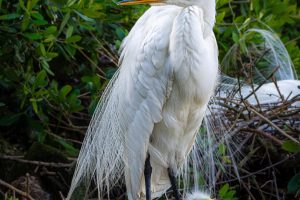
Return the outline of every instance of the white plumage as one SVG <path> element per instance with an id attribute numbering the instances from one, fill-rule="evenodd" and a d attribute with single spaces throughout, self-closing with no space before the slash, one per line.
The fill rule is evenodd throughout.
<path id="1" fill-rule="evenodd" d="M 195 192 L 191 194 L 188 194 L 185 200 L 214 200 L 212 199 L 211 199 L 210 195 L 206 193 L 202 192 L 198 192 L 200 191 L 196 192 Z"/>
<path id="2" fill-rule="evenodd" d="M 79 156 L 68 199 L 72 197 L 75 189 L 83 182 L 89 187 L 92 180 L 96 182 L 99 200 L 106 193 L 125 175 L 128 200 L 145 199 L 144 167 L 147 154 L 151 155 L 150 160 L 153 171 L 151 181 L 152 197 L 160 197 L 170 186 L 168 171 L 169 167 L 175 174 L 180 169 L 187 157 L 195 141 L 196 134 L 202 122 L 209 101 L 214 91 L 218 75 L 218 53 L 217 46 L 213 31 L 215 12 L 215 0 L 170 0 L 163 3 L 172 5 L 153 6 L 140 18 L 124 41 L 122 46 L 120 62 L 120 69 L 111 82 L 100 102 L 96 110 L 90 125 Z"/>
<path id="3" fill-rule="evenodd" d="M 241 93 L 241 97 L 237 97 L 240 98 L 244 98 L 248 96 L 250 97 L 246 100 L 248 100 L 250 104 L 254 105 L 263 104 L 274 104 L 282 101 L 282 97 L 285 100 L 290 100 L 300 94 L 300 81 L 298 80 L 281 80 L 277 82 L 277 87 L 274 82 L 264 84 L 258 89 L 257 90 L 254 96 L 253 89 L 249 86 L 247 86 L 243 87 L 243 89 Z M 293 103 L 292 106 L 300 107 L 300 101 Z M 259 86 L 255 86 L 255 88 L 257 87 Z"/>

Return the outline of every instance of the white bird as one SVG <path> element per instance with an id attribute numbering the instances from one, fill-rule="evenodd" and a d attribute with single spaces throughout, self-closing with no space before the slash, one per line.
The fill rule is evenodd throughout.
<path id="1" fill-rule="evenodd" d="M 239 99 L 247 97 L 250 104 L 254 105 L 261 104 L 274 104 L 282 101 L 282 97 L 285 100 L 290 100 L 300 95 L 300 81 L 298 80 L 281 80 L 276 83 L 276 85 L 272 82 L 264 84 L 254 92 L 252 87 L 248 86 L 243 87 L 241 91 L 241 95 L 237 93 L 238 99 Z M 292 106 L 299 107 L 300 107 L 300 102 L 296 100 L 296 102 L 292 104 Z M 256 89 L 259 86 L 255 86 Z"/>
<path id="2" fill-rule="evenodd" d="M 68 197 L 69 200 L 74 194 L 75 189 L 82 183 L 86 183 L 87 191 L 93 180 L 96 184 L 99 199 L 108 194 L 110 189 L 125 176 L 128 200 L 144 199 L 149 200 L 161 196 L 172 186 L 176 200 L 181 199 L 176 184 L 176 177 L 194 144 L 197 132 L 202 122 L 209 101 L 214 92 L 218 77 L 218 50 L 216 41 L 213 31 L 216 11 L 215 6 L 215 0 L 127 0 L 120 3 L 122 5 L 145 4 L 153 5 L 137 22 L 124 41 L 121 49 L 120 68 L 108 86 L 95 112 L 86 135 L 78 160 Z M 206 195 L 204 199 L 210 199 Z"/>

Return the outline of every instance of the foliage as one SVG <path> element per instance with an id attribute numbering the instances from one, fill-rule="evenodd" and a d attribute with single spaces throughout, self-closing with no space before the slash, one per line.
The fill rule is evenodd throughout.
<path id="1" fill-rule="evenodd" d="M 282 148 L 287 151 L 293 153 L 300 153 L 300 144 L 293 141 L 288 140 L 286 141 L 282 144 Z"/>
<path id="2" fill-rule="evenodd" d="M 10 197 L 9 197 L 4 200 L 20 200 L 18 198 Z"/>
<path id="3" fill-rule="evenodd" d="M 140 15 L 146 10 L 147 6 L 125 7 L 120 7 L 110 0 L 0 0 L 0 94 L 0 123 L 1 137 L 5 138 L 12 143 L 19 143 L 25 151 L 36 141 L 50 145 L 63 151 L 70 156 L 77 156 L 79 144 L 82 140 L 90 118 L 102 92 L 108 81 L 117 69 L 117 52 L 122 41 Z M 296 68 L 300 74 L 300 11 L 296 0 L 257 0 L 247 1 L 217 0 L 218 13 L 215 31 L 220 50 L 220 61 L 224 57 L 233 44 L 238 44 L 248 28 L 257 27 L 267 29 L 272 28 L 280 37 L 286 46 Z M 236 195 L 228 185 L 224 185 L 219 192 L 219 196 L 225 199 Z M 282 148 L 290 152 L 299 152 L 299 146 L 286 142 Z"/>
<path id="4" fill-rule="evenodd" d="M 239 2 L 239 3 L 228 0 L 218 0 L 218 6 L 217 25 L 215 28 L 219 45 L 220 53 L 220 60 L 222 60 L 226 54 L 235 43 L 241 48 L 241 53 L 243 53 L 244 46 L 244 42 L 241 42 L 247 32 L 250 28 L 259 28 L 267 30 L 274 30 L 283 41 L 299 74 L 300 68 L 299 55 L 300 57 L 299 40 L 299 29 L 300 13 L 296 1 L 283 1 L 273 0 L 265 1 L 255 0 L 248 2 Z M 249 42 L 256 42 L 257 38 L 251 37 Z M 248 60 L 242 62 L 250 62 Z"/>
<path id="5" fill-rule="evenodd" d="M 238 199 L 236 197 L 236 190 L 235 192 L 234 188 L 231 188 L 228 183 L 224 185 L 220 188 L 219 193 L 219 198 L 223 200 L 234 200 Z"/>
<path id="6" fill-rule="evenodd" d="M 117 7 L 112 1 L 82 1 L 78 2 L 72 1 L 48 1 L 30 0 L 26 1 L 20 0 L 9 1 L 3 0 L 0 4 L 0 46 L 0 58 L 2 66 L 0 70 L 1 103 L 0 110 L 1 115 L 0 125 L 4 127 L 16 127 L 12 129 L 8 129 L 7 134 L 12 131 L 26 135 L 32 139 L 44 142 L 48 132 L 60 132 L 59 128 L 83 133 L 88 121 L 85 113 L 91 114 L 99 98 L 99 93 L 104 89 L 107 82 L 114 72 L 117 61 L 115 51 L 126 34 L 126 27 L 130 25 L 129 19 L 133 21 L 138 17 L 142 10 Z M 85 117 L 87 120 L 80 121 L 76 119 Z M 79 121 L 77 126 L 74 121 Z M 66 149 L 66 145 L 61 145 Z"/>
<path id="7" fill-rule="evenodd" d="M 289 181 L 288 186 L 288 193 L 296 194 L 296 193 L 300 191 L 300 172 L 298 173 Z"/>

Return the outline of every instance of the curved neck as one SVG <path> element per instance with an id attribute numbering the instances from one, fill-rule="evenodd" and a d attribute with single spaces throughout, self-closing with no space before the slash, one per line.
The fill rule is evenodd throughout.
<path id="1" fill-rule="evenodd" d="M 197 4 L 196 5 L 203 9 L 204 15 L 204 21 L 207 22 L 210 27 L 213 28 L 215 24 L 216 10 L 216 4 L 214 0 L 208 0 L 204 1 L 201 1 Z"/>
<path id="2" fill-rule="evenodd" d="M 206 23 L 211 27 L 212 29 L 215 23 L 216 11 L 216 4 L 215 0 L 166 0 L 166 3 L 176 5 L 181 7 L 196 6 L 200 7 L 203 10 L 204 14 L 204 19 Z"/>

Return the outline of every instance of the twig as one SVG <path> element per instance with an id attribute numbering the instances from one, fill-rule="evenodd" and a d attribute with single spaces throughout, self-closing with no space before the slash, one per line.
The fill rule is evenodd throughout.
<path id="1" fill-rule="evenodd" d="M 99 73 L 99 75 L 102 79 L 107 80 L 107 78 L 103 76 L 104 75 L 105 75 L 105 72 L 92 60 L 89 56 L 85 54 L 83 50 L 78 48 L 77 50 L 88 60 L 91 64 L 95 66 L 98 71 L 102 74 L 103 74 L 103 75 L 100 75 Z"/>
<path id="2" fill-rule="evenodd" d="M 102 54 L 112 61 L 114 65 L 118 67 L 118 58 L 113 54 L 105 48 L 95 35 L 90 31 L 91 32 L 89 32 L 92 36 L 98 43 L 101 47 L 101 49 L 105 52 L 100 52 L 100 51 L 96 49 L 97 52 Z M 106 42 L 104 41 L 103 41 L 104 43 Z"/>
<path id="3" fill-rule="evenodd" d="M 262 200 L 265 200 L 265 198 L 263 194 L 262 188 L 259 186 L 258 182 L 257 182 L 255 177 L 252 177 L 252 182 L 254 182 L 255 185 L 260 194 Z M 252 185 L 252 187 L 254 187 L 253 184 Z"/>
<path id="4" fill-rule="evenodd" d="M 276 67 L 272 72 L 259 86 L 254 89 L 256 90 L 254 90 L 248 95 L 244 98 L 242 99 L 246 100 L 251 96 L 263 86 L 274 74 L 278 71 L 279 67 Z"/>
<path id="5" fill-rule="evenodd" d="M 253 133 L 253 132 L 264 136 L 270 139 L 276 143 L 281 146 L 283 143 L 282 141 L 281 141 L 275 137 L 271 135 L 260 130 L 249 128 L 244 128 L 246 129 L 242 129 L 242 131 L 250 132 Z"/>
<path id="6" fill-rule="evenodd" d="M 65 198 L 60 190 L 59 192 L 61 199 L 61 200 L 65 200 Z"/>
<path id="7" fill-rule="evenodd" d="M 58 125 L 49 123 L 49 126 L 56 128 L 59 128 L 67 130 L 72 131 L 79 133 L 83 135 L 85 135 L 85 131 L 83 130 L 78 130 L 80 129 L 64 126 Z"/>
<path id="8" fill-rule="evenodd" d="M 7 183 L 4 181 L 0 179 L 0 185 L 4 186 L 10 189 L 20 195 L 30 200 L 34 200 L 34 198 L 29 194 L 23 191 L 16 188 L 8 183 Z"/>
<path id="9" fill-rule="evenodd" d="M 291 140 L 299 144 L 300 142 L 294 138 L 289 135 L 276 125 L 264 116 L 258 112 L 254 109 L 252 107 L 249 103 L 248 106 L 249 104 L 249 109 L 262 119 L 268 123 L 273 127 L 279 132 Z"/>
<path id="10" fill-rule="evenodd" d="M 76 140 L 62 137 L 51 132 L 51 130 L 46 130 L 46 133 L 50 135 L 50 136 L 54 136 L 53 137 L 58 139 L 67 141 L 72 142 L 78 144 L 80 144 L 81 146 L 82 142 L 77 140 Z"/>
<path id="11" fill-rule="evenodd" d="M 29 177 L 30 177 L 29 173 L 26 173 L 26 193 L 29 194 Z"/>
<path id="12" fill-rule="evenodd" d="M 285 43 L 285 47 L 286 46 L 290 43 L 294 42 L 300 39 L 300 36 L 297 36 L 297 37 Z"/>
<path id="13" fill-rule="evenodd" d="M 72 166 L 74 164 L 72 163 L 59 163 L 49 162 L 37 161 L 33 161 L 29 160 L 21 159 L 18 157 L 2 155 L 0 155 L 0 159 L 10 160 L 15 161 L 22 163 L 36 165 L 44 166 L 48 167 L 61 168 L 68 168 Z"/>
<path id="14" fill-rule="evenodd" d="M 276 194 L 277 199 L 280 200 L 280 198 L 278 188 L 276 176 L 274 171 L 273 169 L 272 173 L 274 181 L 274 183 Z"/>
<path id="15" fill-rule="evenodd" d="M 265 168 L 259 170 L 248 174 L 240 177 L 239 179 L 237 178 L 232 179 L 224 181 L 218 182 L 215 184 L 218 185 L 231 182 L 238 181 L 240 179 L 244 179 L 259 173 L 267 170 L 283 163 L 289 159 L 290 159 L 290 156 L 287 156 L 286 158 L 278 162 L 273 164 L 273 165 L 265 167 Z"/>
<path id="16" fill-rule="evenodd" d="M 275 85 L 277 91 L 283 103 L 285 101 L 284 97 L 281 92 L 278 85 L 275 77 L 272 77 L 272 80 Z"/>
<path id="17" fill-rule="evenodd" d="M 251 192 L 247 185 L 244 181 L 241 181 L 241 183 L 247 191 L 250 196 L 252 200 L 256 200 L 256 199 Z"/>

